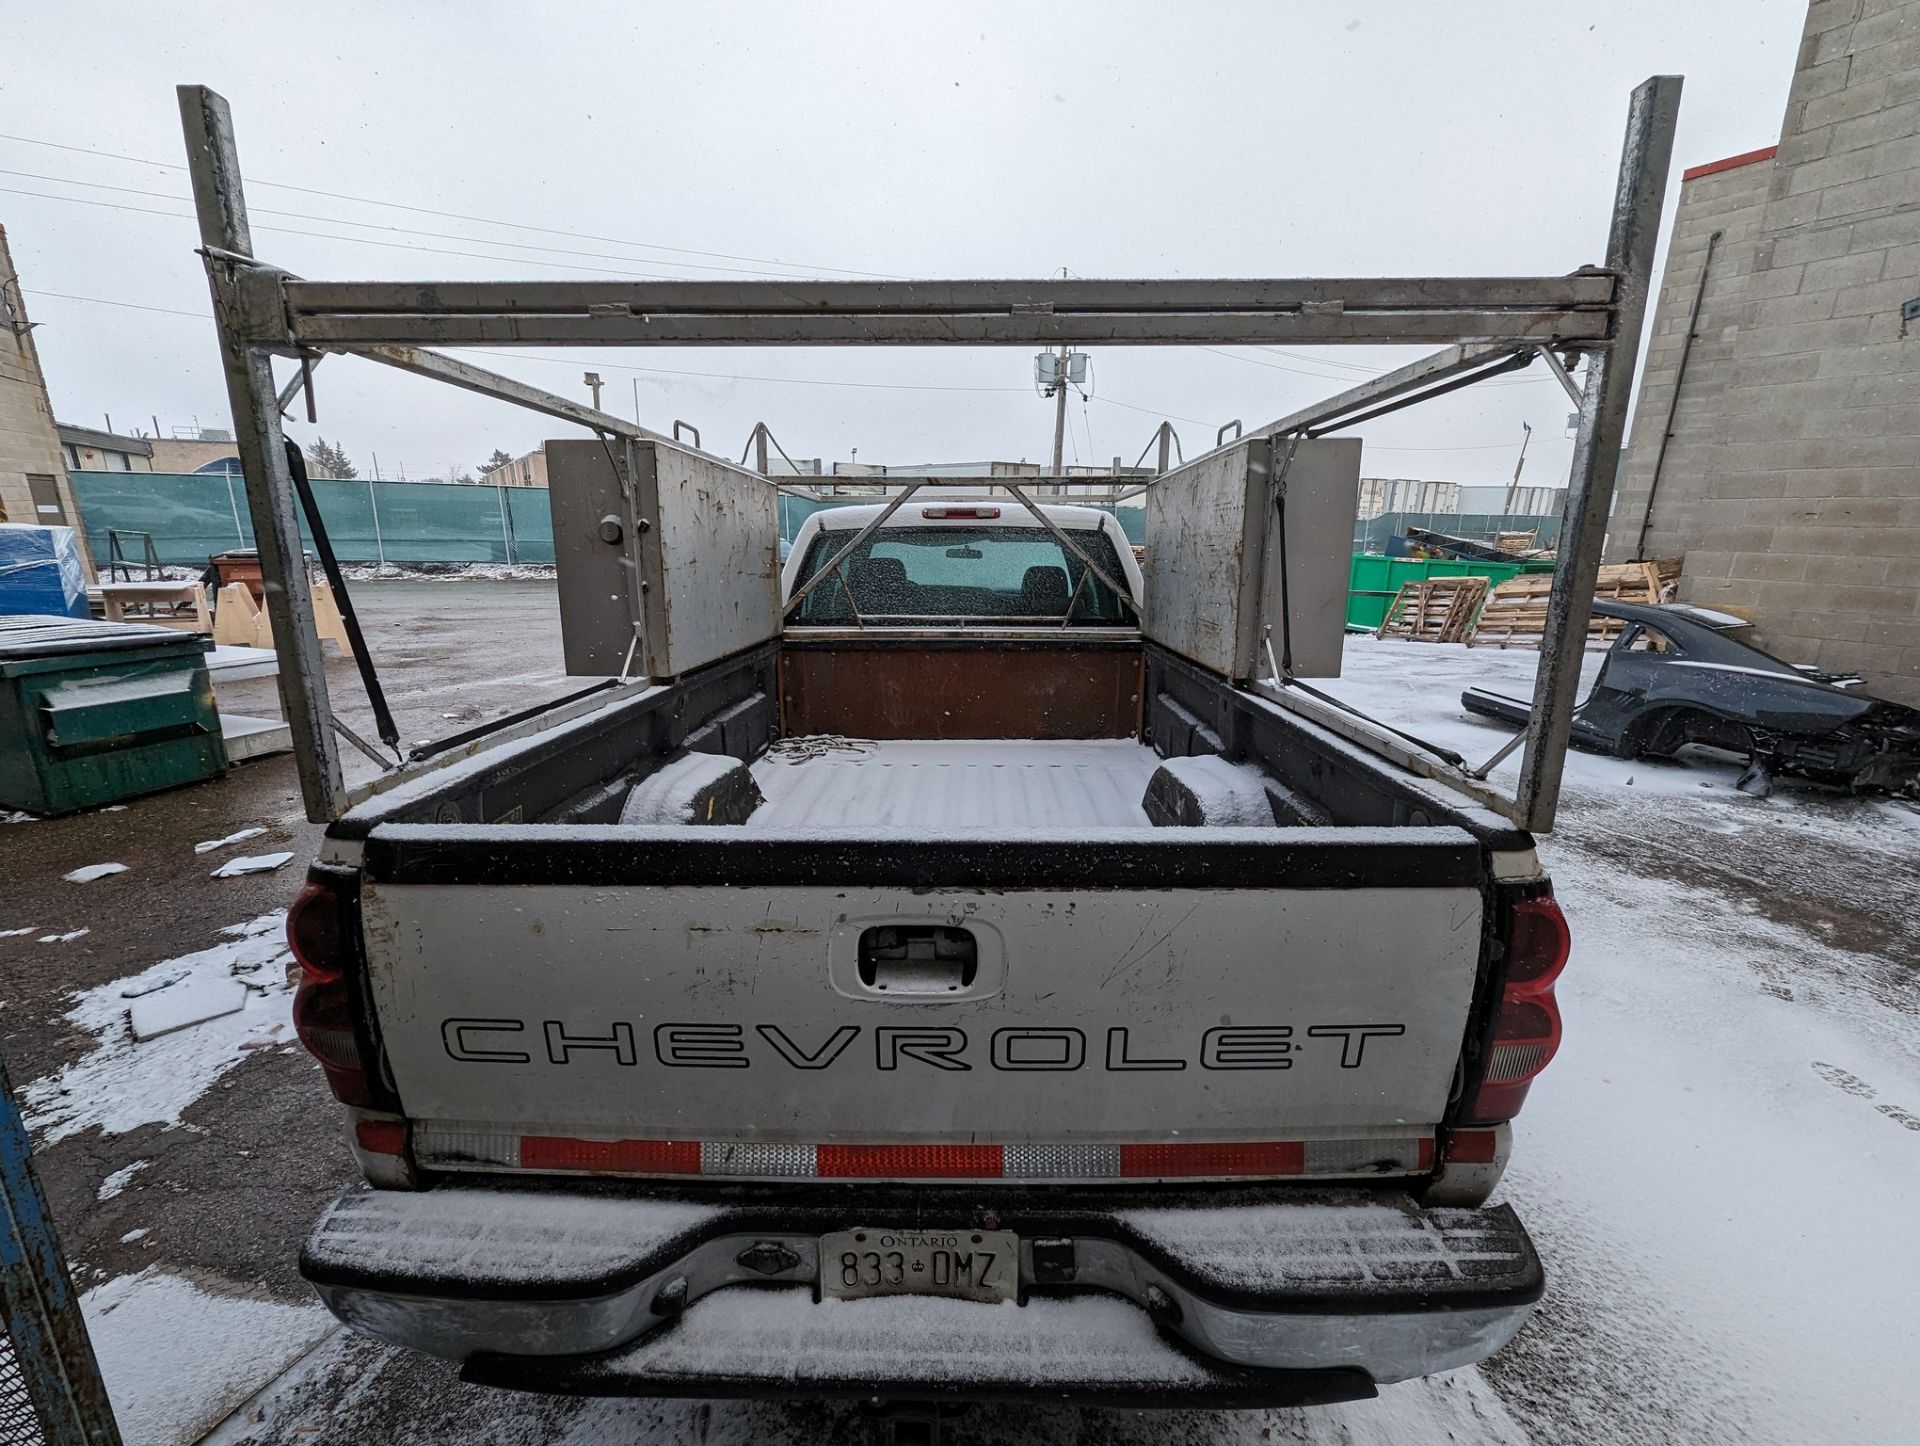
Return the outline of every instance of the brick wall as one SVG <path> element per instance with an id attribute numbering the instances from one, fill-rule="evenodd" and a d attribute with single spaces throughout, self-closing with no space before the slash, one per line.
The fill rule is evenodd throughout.
<path id="1" fill-rule="evenodd" d="M 28 317 L 6 241 L 5 229 L 0 227 L 0 283 L 6 286 L 5 304 L 0 304 L 0 320 L 15 325 L 0 325 L 0 508 L 11 523 L 39 522 L 26 479 L 29 473 L 54 476 L 70 523 L 78 526 L 79 512 L 73 500 L 31 331 L 25 328 Z"/>
<path id="2" fill-rule="evenodd" d="M 1686 553 L 1683 598 L 1748 611 L 1764 646 L 1791 660 L 1862 672 L 1882 695 L 1920 703 L 1920 323 L 1902 323 L 1902 303 L 1920 296 L 1920 0 L 1812 0 L 1777 156 L 1686 180 L 1635 423 L 1633 451 L 1609 539 L 1610 556 L 1633 556 L 1705 236 L 1721 224 L 1727 271 L 1717 255 L 1648 530 L 1645 554 Z"/>

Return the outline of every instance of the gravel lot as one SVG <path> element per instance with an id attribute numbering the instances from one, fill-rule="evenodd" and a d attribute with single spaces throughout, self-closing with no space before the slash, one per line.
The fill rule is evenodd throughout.
<path id="1" fill-rule="evenodd" d="M 1920 815 L 1908 806 L 1786 787 L 1764 802 L 1732 792 L 1733 766 L 1701 756 L 1676 765 L 1575 758 L 1559 830 L 1542 848 L 1575 928 L 1576 954 L 1561 986 L 1567 1042 L 1528 1102 L 1505 1189 L 1549 1260 L 1550 1296 L 1512 1347 L 1488 1366 L 1386 1390 L 1381 1400 L 1308 1413 L 1164 1415 L 1065 1410 L 976 1411 L 954 1433 L 963 1442 L 1905 1441 L 1920 1403 L 1909 1363 L 1920 1333 L 1920 1263 L 1904 1242 L 1920 1196 L 1920 1035 L 1913 968 L 1920 955 Z M 36 1130 L 39 1162 L 132 1443 L 197 1439 L 255 1443 L 790 1442 L 848 1439 L 858 1426 L 843 1407 L 549 1400 L 466 1389 L 446 1367 L 336 1333 L 296 1275 L 297 1244 L 323 1203 L 355 1174 L 319 1073 L 289 1041 L 283 989 L 269 986 L 229 1028 L 158 1052 L 93 1023 L 131 975 L 213 948 L 252 958 L 275 987 L 287 965 L 271 923 L 229 932 L 285 908 L 318 832 L 302 819 L 290 760 L 246 764 L 221 781 L 137 801 L 123 810 L 0 826 L 0 932 L 0 985 L 6 1060 Z M 558 611 L 546 583 L 365 583 L 354 588 L 407 740 L 455 731 L 577 686 L 558 673 Z M 1459 713 L 1457 691 L 1471 681 L 1523 692 L 1533 656 L 1353 640 L 1337 692 L 1483 758 L 1505 735 Z M 264 826 L 241 852 L 295 851 L 279 872 L 210 880 L 226 850 L 196 856 L 193 843 Z M 350 662 L 328 668 L 344 717 L 371 733 Z M 61 879 L 70 869 L 112 860 L 130 871 L 81 886 Z"/>

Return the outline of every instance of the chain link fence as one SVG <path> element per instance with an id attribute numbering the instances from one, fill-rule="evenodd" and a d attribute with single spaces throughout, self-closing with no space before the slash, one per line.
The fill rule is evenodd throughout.
<path id="1" fill-rule="evenodd" d="M 48 1446 L 14 1351 L 10 1333 L 0 1334 L 0 1446 Z"/>

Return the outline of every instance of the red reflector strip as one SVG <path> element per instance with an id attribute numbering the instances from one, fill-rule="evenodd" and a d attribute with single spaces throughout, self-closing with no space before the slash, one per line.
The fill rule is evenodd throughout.
<path id="1" fill-rule="evenodd" d="M 698 1174 L 701 1167 L 701 1146 L 695 1141 L 632 1140 L 598 1141 L 564 1137 L 522 1136 L 520 1140 L 520 1165 L 527 1169 L 542 1169 L 619 1171 Z"/>
<path id="2" fill-rule="evenodd" d="M 999 1145 L 869 1146 L 820 1145 L 817 1149 L 816 1175 L 821 1178 L 959 1178 L 1000 1177 L 1003 1169 L 1003 1150 Z"/>
<path id="3" fill-rule="evenodd" d="M 355 1122 L 355 1139 L 360 1148 L 368 1153 L 398 1157 L 405 1154 L 407 1142 L 408 1128 L 406 1121 L 370 1119 L 362 1119 Z"/>
<path id="4" fill-rule="evenodd" d="M 1446 1155 L 1449 1161 L 1465 1164 L 1484 1164 L 1494 1162 L 1497 1152 L 1497 1130 L 1458 1130 L 1451 1132 Z"/>
<path id="5" fill-rule="evenodd" d="M 643 1175 L 691 1175 L 738 1179 L 997 1179 L 1051 1182 L 1150 1179 L 1350 1177 L 1424 1173 L 1432 1169 L 1436 1155 L 1433 1132 L 1284 1141 L 1109 1144 L 797 1144 L 765 1142 L 618 1140 L 496 1132 L 476 1123 L 414 1120 L 402 1142 L 423 1165 L 454 1169 L 491 1168 Z"/>
<path id="6" fill-rule="evenodd" d="M 1305 1145 L 1301 1142 L 1267 1142 L 1236 1144 L 1121 1145 L 1119 1174 L 1123 1177 L 1250 1176 L 1280 1176 L 1305 1173 Z"/>

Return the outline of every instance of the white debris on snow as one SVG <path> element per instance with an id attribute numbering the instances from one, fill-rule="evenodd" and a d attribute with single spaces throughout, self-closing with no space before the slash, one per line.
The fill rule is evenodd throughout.
<path id="1" fill-rule="evenodd" d="M 246 986 L 230 975 L 224 976 L 200 971 L 167 987 L 135 997 L 129 1007 L 129 1023 L 135 1039 L 141 1041 L 151 1040 L 190 1026 L 238 1012 L 245 1006 L 249 992 Z"/>
<path id="2" fill-rule="evenodd" d="M 87 1291 L 80 1302 L 123 1440 L 141 1446 L 184 1446 L 195 1441 L 334 1328 L 330 1314 L 318 1305 L 294 1305 L 213 1293 L 187 1279 L 151 1267 L 137 1274 L 119 1277 Z"/>
<path id="3" fill-rule="evenodd" d="M 39 816 L 23 810 L 0 811 L 0 824 L 13 824 L 28 823 L 39 821 Z"/>
<path id="4" fill-rule="evenodd" d="M 220 839 L 197 842 L 194 846 L 195 854 L 203 854 L 265 834 L 268 830 L 260 825 L 239 830 Z"/>
<path id="5" fill-rule="evenodd" d="M 28 926 L 19 928 L 0 930 L 0 938 L 20 937 L 34 934 L 38 926 Z"/>
<path id="6" fill-rule="evenodd" d="M 1208 826 L 1243 827 L 1272 826 L 1276 820 L 1259 770 L 1232 762 L 1220 756 L 1202 756 L 1168 758 L 1161 766 L 1193 794 Z"/>
<path id="7" fill-rule="evenodd" d="M 129 871 L 128 866 L 121 863 L 112 862 L 85 866 L 76 869 L 64 875 L 65 880 L 77 884 L 85 884 L 109 876 Z"/>
<path id="8" fill-rule="evenodd" d="M 38 942 L 44 944 L 72 942 L 91 933 L 90 926 L 62 933 L 45 935 L 40 937 Z"/>
<path id="9" fill-rule="evenodd" d="M 150 1232 L 150 1227 L 140 1227 L 128 1231 L 120 1237 L 120 1243 L 125 1244 L 133 1243 L 147 1236 Z"/>
<path id="10" fill-rule="evenodd" d="M 292 990 L 281 971 L 291 958 L 283 938 L 285 911 L 276 911 L 224 930 L 233 937 L 212 947 L 154 965 L 138 974 L 78 993 L 65 1019 L 96 1036 L 95 1049 L 54 1073 L 28 1084 L 21 1095 L 27 1124 L 48 1144 L 96 1126 L 118 1134 L 151 1123 L 178 1125 L 183 1111 L 250 1054 L 241 1044 L 291 1020 Z M 246 991 L 245 1007 L 235 1014 L 149 1042 L 136 1043 L 128 1027 L 128 990 L 170 974 L 230 979 L 236 969 L 267 968 L 268 988 Z"/>
<path id="11" fill-rule="evenodd" d="M 253 873 L 277 870 L 293 858 L 293 851 L 285 851 L 257 856 L 244 856 L 231 859 L 209 876 L 216 879 L 234 877 Z"/>
<path id="12" fill-rule="evenodd" d="M 109 1174 L 102 1182 L 96 1194 L 96 1199 L 103 1202 L 121 1194 L 136 1174 L 150 1165 L 151 1161 L 139 1160 Z"/>

